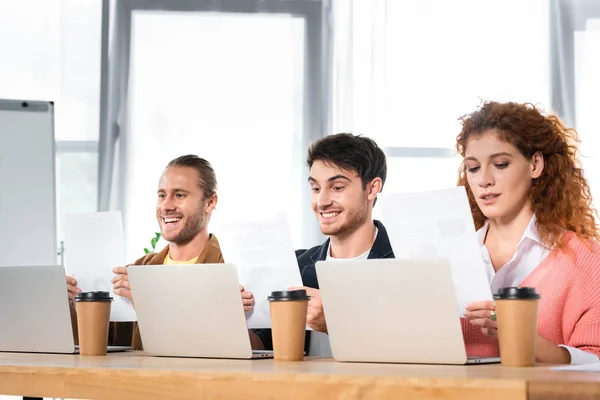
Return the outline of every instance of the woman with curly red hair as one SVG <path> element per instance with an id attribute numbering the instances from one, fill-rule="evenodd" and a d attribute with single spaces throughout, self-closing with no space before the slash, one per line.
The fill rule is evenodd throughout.
<path id="1" fill-rule="evenodd" d="M 536 349 L 536 361 L 551 363 L 577 363 L 598 362 L 600 354 L 600 259 L 599 231 L 595 221 L 596 211 L 592 208 L 590 190 L 578 159 L 577 132 L 567 128 L 557 116 L 543 114 L 532 104 L 486 102 L 472 114 L 462 117 L 462 129 L 457 138 L 457 150 L 464 159 L 457 183 L 466 188 L 484 260 L 493 292 L 502 287 L 513 286 L 535 287 L 540 295 Z M 493 301 L 482 301 L 469 304 L 462 321 L 467 351 L 470 356 L 498 356 L 497 327 Z"/>

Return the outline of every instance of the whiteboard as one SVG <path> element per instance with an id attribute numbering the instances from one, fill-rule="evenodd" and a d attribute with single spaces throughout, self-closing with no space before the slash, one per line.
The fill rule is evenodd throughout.
<path id="1" fill-rule="evenodd" d="M 11 100 L 0 100 L 0 266 L 41 265 L 57 265 L 55 163 L 54 134 L 54 108 L 52 102 Z"/>

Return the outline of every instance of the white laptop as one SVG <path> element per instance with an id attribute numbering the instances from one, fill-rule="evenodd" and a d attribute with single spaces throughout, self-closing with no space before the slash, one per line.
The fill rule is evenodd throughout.
<path id="1" fill-rule="evenodd" d="M 316 268 L 333 356 L 337 361 L 442 364 L 467 364 L 500 362 L 500 358 L 467 358 L 450 267 L 446 260 L 420 260 L 377 259 L 360 261 L 321 261 L 316 264 Z"/>
<path id="2" fill-rule="evenodd" d="M 79 347 L 75 345 L 71 323 L 65 275 L 65 269 L 61 266 L 0 266 L 0 352 L 29 352 L 77 354 Z M 108 352 L 123 351 L 129 347 L 109 346 Z"/>
<path id="3" fill-rule="evenodd" d="M 129 278 L 144 350 L 148 355 L 163 356 L 246 359 L 257 358 L 272 358 L 272 351 L 252 351 L 245 316 L 241 299 L 237 273 L 235 264 L 225 264 L 186 264 L 147 266 L 132 266 L 128 268 Z"/>

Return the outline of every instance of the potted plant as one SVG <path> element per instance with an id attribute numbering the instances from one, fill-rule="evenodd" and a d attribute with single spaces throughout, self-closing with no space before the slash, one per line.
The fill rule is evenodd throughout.
<path id="1" fill-rule="evenodd" d="M 147 248 L 144 248 L 145 255 L 146 254 L 148 254 L 152 252 L 154 253 L 155 251 L 156 245 L 159 240 L 161 237 L 161 233 L 159 232 L 155 232 L 155 236 L 151 239 L 151 250 Z"/>

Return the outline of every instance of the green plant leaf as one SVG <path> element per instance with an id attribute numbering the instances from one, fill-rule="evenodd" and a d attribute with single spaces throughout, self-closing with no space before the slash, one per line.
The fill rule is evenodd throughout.
<path id="1" fill-rule="evenodd" d="M 160 232 L 159 232 L 157 232 L 155 233 L 157 241 L 159 238 L 160 240 L 161 234 Z"/>
<path id="2" fill-rule="evenodd" d="M 152 248 L 155 249 L 157 242 L 158 239 L 156 238 L 152 238 L 151 241 Z"/>
<path id="3" fill-rule="evenodd" d="M 151 251 L 146 248 L 144 248 L 144 250 L 145 254 L 149 254 L 150 252 Z"/>

